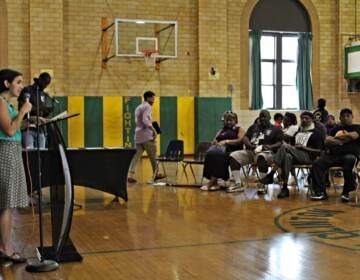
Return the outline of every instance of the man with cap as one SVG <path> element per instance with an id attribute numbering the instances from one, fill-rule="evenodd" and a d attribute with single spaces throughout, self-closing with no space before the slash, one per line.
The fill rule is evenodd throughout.
<path id="1" fill-rule="evenodd" d="M 313 163 L 312 170 L 312 187 L 313 191 L 310 197 L 313 200 L 322 200 L 327 199 L 327 195 L 325 191 L 326 187 L 324 174 L 327 174 L 328 169 L 333 166 L 339 166 L 343 168 L 344 180 L 344 185 L 341 197 L 343 202 L 349 202 L 349 192 L 353 191 L 356 187 L 356 183 L 353 172 L 354 169 L 360 156 L 360 126 L 356 124 L 353 124 L 353 115 L 351 109 L 345 108 L 340 111 L 340 124 L 330 131 L 330 135 L 325 138 L 325 153 Z"/>
<path id="2" fill-rule="evenodd" d="M 282 198 L 289 197 L 289 192 L 287 184 L 290 172 L 294 164 L 311 164 L 316 157 L 319 156 L 324 144 L 324 137 L 322 132 L 319 128 L 315 126 L 314 120 L 314 116 L 311 112 L 305 111 L 300 115 L 301 125 L 298 131 L 295 135 L 295 145 L 293 146 L 284 143 L 278 150 L 273 159 L 274 163 L 272 171 L 259 181 L 264 184 L 269 184 L 273 183 L 273 177 L 277 169 L 281 168 L 281 177 L 283 183 L 281 191 L 278 195 L 278 198 Z"/>
<path id="3" fill-rule="evenodd" d="M 18 104 L 19 108 L 28 100 L 32 105 L 32 109 L 30 113 L 30 123 L 29 130 L 22 131 L 22 138 L 23 146 L 27 148 L 32 148 L 37 147 L 37 142 L 39 142 L 39 147 L 44 149 L 46 144 L 45 133 L 45 127 L 40 127 L 39 136 L 37 133 L 37 128 L 35 127 L 37 111 L 37 91 L 39 94 L 39 122 L 43 123 L 45 120 L 54 109 L 53 99 L 49 95 L 48 93 L 44 91 L 51 82 L 51 77 L 49 73 L 43 71 L 38 78 L 34 78 L 34 83 L 24 88 L 18 98 Z"/>
<path id="4" fill-rule="evenodd" d="M 260 177 L 265 176 L 269 166 L 272 162 L 272 158 L 277 149 L 280 147 L 283 139 L 283 134 L 282 129 L 274 126 L 270 123 L 271 118 L 270 114 L 266 109 L 259 112 L 259 121 L 248 128 L 247 132 L 243 138 L 243 142 L 246 147 L 246 150 L 235 151 L 230 154 L 230 165 L 233 176 L 235 180 L 235 184 L 227 189 L 227 192 L 239 192 L 244 190 L 244 184 L 241 182 L 240 173 L 241 166 L 249 164 L 256 163 L 260 173 Z M 262 184 L 258 184 L 258 193 L 262 195 L 265 191 L 265 186 Z"/>

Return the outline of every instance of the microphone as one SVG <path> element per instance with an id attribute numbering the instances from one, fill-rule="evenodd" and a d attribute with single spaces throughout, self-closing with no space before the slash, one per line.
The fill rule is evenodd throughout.
<path id="1" fill-rule="evenodd" d="M 27 102 L 31 102 L 29 101 L 30 99 L 30 95 L 31 97 L 30 93 L 25 93 L 24 95 L 26 103 Z M 28 112 L 26 113 L 27 119 L 30 119 L 30 113 Z"/>

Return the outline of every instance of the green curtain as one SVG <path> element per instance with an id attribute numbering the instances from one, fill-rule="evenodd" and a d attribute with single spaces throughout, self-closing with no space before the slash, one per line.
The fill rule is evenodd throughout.
<path id="1" fill-rule="evenodd" d="M 251 49 L 251 55 L 250 59 L 251 63 L 252 84 L 251 101 L 251 109 L 255 110 L 258 109 L 262 109 L 263 103 L 261 87 L 261 61 L 260 46 L 261 32 L 257 31 L 250 31 Z"/>
<path id="2" fill-rule="evenodd" d="M 313 105 L 312 83 L 311 78 L 311 68 L 312 52 L 311 54 L 312 46 L 312 37 L 311 33 L 303 33 L 299 35 L 298 44 L 298 57 L 297 66 L 296 83 L 296 87 L 299 94 L 299 104 L 300 110 L 311 110 Z"/>

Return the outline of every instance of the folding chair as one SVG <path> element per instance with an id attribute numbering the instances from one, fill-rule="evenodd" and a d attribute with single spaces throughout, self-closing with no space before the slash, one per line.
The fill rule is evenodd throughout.
<path id="1" fill-rule="evenodd" d="M 294 164 L 293 167 L 295 170 L 295 175 L 294 177 L 298 192 L 300 188 L 299 181 L 299 177 L 301 171 L 305 177 L 305 171 L 307 171 L 307 177 L 309 174 L 309 172 L 312 166 L 311 164 Z M 309 189 L 311 188 L 308 188 L 308 196 L 309 194 Z"/>
<path id="2" fill-rule="evenodd" d="M 176 169 L 176 176 L 177 178 L 179 162 L 180 163 L 183 161 L 184 157 L 184 144 L 182 140 L 171 140 L 168 145 L 167 148 L 165 156 L 161 156 L 156 158 L 157 161 L 153 179 L 155 182 L 155 179 L 158 173 L 159 169 L 159 166 L 160 162 L 163 169 L 164 173 L 166 177 L 166 183 L 168 184 L 167 176 L 164 163 L 169 162 L 174 162 L 177 164 Z"/>
<path id="3" fill-rule="evenodd" d="M 360 178 L 360 162 L 358 159 L 358 163 L 356 169 L 356 186 L 355 199 L 355 203 L 357 206 L 358 202 L 358 194 L 359 190 Z"/>
<path id="4" fill-rule="evenodd" d="M 335 191 L 335 195 L 337 196 L 337 191 L 334 178 L 337 171 L 343 171 L 343 168 L 339 166 L 329 167 L 329 177 L 331 186 L 333 186 Z M 357 203 L 357 194 L 359 185 L 360 173 L 359 175 L 360 168 L 359 163 L 360 165 L 360 161 L 358 160 L 354 167 L 353 172 L 356 178 L 356 190 L 355 188 L 356 193 L 356 197 L 355 199 Z"/>
<path id="5" fill-rule="evenodd" d="M 211 144 L 210 142 L 201 142 L 197 145 L 196 149 L 195 154 L 193 159 L 185 160 L 182 161 L 183 171 L 185 175 L 187 182 L 189 182 L 187 173 L 186 169 L 188 165 L 193 176 L 195 184 L 197 184 L 197 182 L 195 174 L 192 165 L 204 165 L 204 162 L 207 150 L 210 148 Z M 201 185 L 203 181 L 203 175 L 201 178 Z"/>
<path id="6" fill-rule="evenodd" d="M 335 173 L 339 171 L 343 171 L 343 168 L 338 166 L 334 166 L 336 167 L 330 167 L 329 169 L 329 173 L 330 187 L 332 186 L 334 188 L 335 192 L 335 196 L 337 196 L 337 190 L 334 178 L 335 177 Z"/>
<path id="7" fill-rule="evenodd" d="M 241 169 L 244 176 L 246 186 L 248 187 L 249 185 L 249 177 L 254 175 L 258 178 L 256 179 L 260 179 L 259 173 L 257 167 L 255 163 L 250 163 L 252 164 L 242 165 L 241 164 Z"/>

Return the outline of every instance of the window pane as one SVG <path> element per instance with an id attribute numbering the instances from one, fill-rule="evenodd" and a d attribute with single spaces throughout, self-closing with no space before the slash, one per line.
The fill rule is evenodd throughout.
<path id="1" fill-rule="evenodd" d="M 261 83 L 264 85 L 273 85 L 274 81 L 274 70 L 273 63 L 271 62 L 262 62 L 261 65 Z"/>
<path id="2" fill-rule="evenodd" d="M 298 109 L 299 107 L 299 99 L 298 94 L 296 90 L 296 86 L 282 86 L 282 108 L 285 109 Z"/>
<path id="3" fill-rule="evenodd" d="M 261 36 L 261 42 L 260 40 L 261 48 L 261 59 L 275 59 L 275 38 L 272 36 Z"/>
<path id="4" fill-rule="evenodd" d="M 273 100 L 274 96 L 274 87 L 272 86 L 262 86 L 262 90 L 263 104 L 263 109 L 269 108 L 273 108 L 274 107 L 273 103 L 274 104 Z"/>
<path id="5" fill-rule="evenodd" d="M 296 85 L 296 72 L 297 64 L 295 63 L 282 63 L 282 85 Z"/>
<path id="6" fill-rule="evenodd" d="M 297 51 L 298 41 L 298 37 L 282 37 L 282 59 L 285 60 L 292 60 L 296 61 L 297 59 Z"/>

